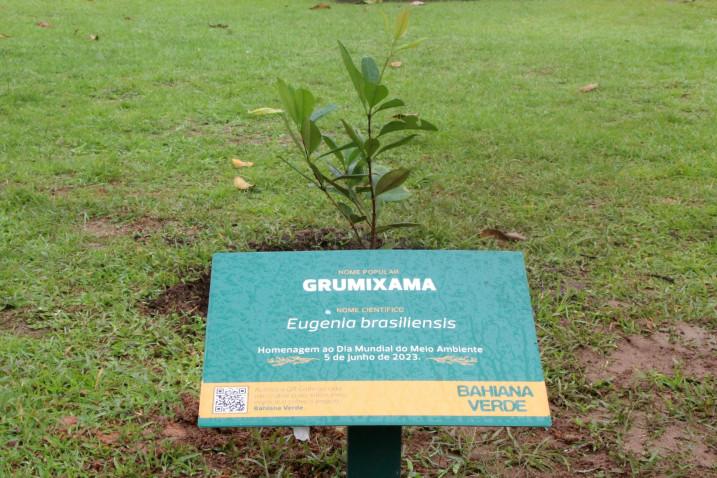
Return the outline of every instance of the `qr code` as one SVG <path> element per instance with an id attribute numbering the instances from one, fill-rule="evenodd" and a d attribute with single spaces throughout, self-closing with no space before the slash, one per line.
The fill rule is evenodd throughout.
<path id="1" fill-rule="evenodd" d="M 214 390 L 213 413 L 247 413 L 248 391 L 248 387 L 216 387 Z"/>

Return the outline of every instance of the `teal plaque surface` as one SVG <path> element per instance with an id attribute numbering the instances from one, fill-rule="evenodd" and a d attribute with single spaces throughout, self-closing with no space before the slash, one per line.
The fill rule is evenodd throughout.
<path id="1" fill-rule="evenodd" d="M 549 426 L 551 422 L 522 254 L 517 252 L 364 250 L 354 251 L 250 253 L 219 253 L 213 259 L 199 421 L 200 426 L 331 425 L 438 425 Z"/>

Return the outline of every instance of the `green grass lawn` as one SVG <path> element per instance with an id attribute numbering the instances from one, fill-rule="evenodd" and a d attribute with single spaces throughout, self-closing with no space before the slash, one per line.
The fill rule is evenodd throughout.
<path id="1" fill-rule="evenodd" d="M 250 250 L 250 244 L 310 227 L 344 226 L 318 192 L 308 188 L 276 159 L 289 151 L 282 124 L 273 117 L 249 117 L 247 109 L 280 105 L 272 81 L 280 76 L 342 106 L 341 115 L 359 120 L 351 84 L 340 63 L 336 40 L 340 39 L 356 54 L 383 52 L 382 10 L 394 15 L 401 5 L 360 6 L 332 4 L 331 9 L 309 10 L 315 2 L 302 0 L 68 1 L 6 0 L 0 4 L 0 476 L 341 476 L 345 468 L 341 430 L 319 430 L 309 446 L 295 443 L 287 429 L 241 430 L 227 436 L 199 437 L 189 423 L 201 373 L 204 322 L 197 314 L 147 314 L 141 304 L 174 284 L 199 278 L 215 251 Z M 400 233 L 415 246 L 446 249 L 512 249 L 525 251 L 540 343 L 555 425 L 552 430 L 409 428 L 404 433 L 405 476 L 717 476 L 717 396 L 716 359 L 717 298 L 717 2 L 570 0 L 432 2 L 413 11 L 410 37 L 429 37 L 425 44 L 400 56 L 404 66 L 389 73 L 390 90 L 440 128 L 394 158 L 412 168 L 413 199 L 386 211 L 391 219 L 421 222 L 424 228 Z M 256 163 L 242 175 L 257 187 L 242 193 L 233 188 L 232 156 Z M 527 241 L 507 244 L 479 237 L 485 227 L 521 232 Z M 323 126 L 338 130 L 336 113 Z M 589 82 L 600 85 L 594 92 L 579 92 Z"/>

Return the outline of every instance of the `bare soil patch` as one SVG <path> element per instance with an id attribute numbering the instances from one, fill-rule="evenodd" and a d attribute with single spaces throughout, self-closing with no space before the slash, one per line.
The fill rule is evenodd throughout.
<path id="1" fill-rule="evenodd" d="M 322 250 L 339 250 L 362 249 L 353 236 L 345 232 L 335 228 L 320 228 L 318 229 L 305 229 L 297 231 L 293 236 L 289 235 L 284 235 L 276 238 L 272 238 L 259 242 L 250 242 L 248 246 L 257 251 L 261 252 L 272 251 L 299 251 Z"/>
<path id="2" fill-rule="evenodd" d="M 583 350 L 580 357 L 586 368 L 586 377 L 592 383 L 604 380 L 614 381 L 619 386 L 626 386 L 638 372 L 656 371 L 665 374 L 672 374 L 678 369 L 689 376 L 699 377 L 714 376 L 717 372 L 717 342 L 714 333 L 698 326 L 679 322 L 671 332 L 658 331 L 648 336 L 636 335 L 626 337 L 618 343 L 617 347 L 609 356 L 602 356 L 590 350 Z"/>
<path id="3" fill-rule="evenodd" d="M 630 427 L 623 438 L 623 446 L 626 451 L 639 456 L 648 456 L 655 454 L 662 456 L 679 455 L 687 462 L 707 469 L 717 464 L 717 451 L 709 448 L 704 439 L 709 432 L 703 429 L 697 429 L 680 422 L 673 422 L 662 428 L 657 424 L 651 422 L 647 414 L 643 412 L 633 414 Z"/>
<path id="4" fill-rule="evenodd" d="M 140 308 L 146 315 L 169 315 L 175 313 L 184 316 L 189 316 L 198 315 L 205 318 L 207 314 L 209 296 L 210 278 L 211 273 L 208 269 L 195 279 L 181 282 L 168 288 L 156 298 L 140 304 Z"/>
<path id="5" fill-rule="evenodd" d="M 104 239 L 132 234 L 135 240 L 144 240 L 163 227 L 166 222 L 155 218 L 144 217 L 130 223 L 121 223 L 113 222 L 109 217 L 101 217 L 89 221 L 84 224 L 84 231 L 98 239 Z"/>
<path id="6" fill-rule="evenodd" d="M 5 308 L 0 310 L 0 333 L 7 332 L 18 336 L 35 337 L 41 337 L 47 333 L 47 329 L 41 329 L 33 328 L 30 323 L 31 317 L 30 311 L 25 308 L 16 308 L 12 306 L 4 306 Z"/>
<path id="7" fill-rule="evenodd" d="M 660 330 L 648 335 L 634 335 L 626 337 L 619 341 L 615 350 L 606 356 L 590 350 L 583 350 L 579 357 L 586 368 L 586 377 L 590 383 L 609 381 L 619 389 L 626 390 L 641 382 L 641 374 L 652 371 L 670 376 L 678 372 L 694 379 L 708 379 L 717 375 L 717 338 L 713 332 L 699 326 L 680 322 L 669 329 Z M 715 433 L 702 425 L 675 419 L 665 420 L 664 403 L 658 398 L 655 403 L 635 411 L 628 418 L 629 425 L 622 436 L 622 448 L 625 453 L 645 458 L 651 456 L 670 457 L 703 470 L 717 464 L 717 450 L 704 439 Z M 707 474 L 698 476 L 711 476 Z"/>

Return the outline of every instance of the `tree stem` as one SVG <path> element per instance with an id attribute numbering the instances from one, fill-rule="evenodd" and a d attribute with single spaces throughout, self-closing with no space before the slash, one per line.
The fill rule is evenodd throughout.
<path id="1" fill-rule="evenodd" d="M 371 201 L 371 206 L 370 237 L 370 241 L 371 249 L 377 249 L 377 235 L 376 231 L 377 225 L 377 209 L 375 189 L 373 179 L 372 158 L 370 154 L 367 154 L 367 161 L 369 172 L 369 178 Z M 367 144 L 371 145 L 372 133 L 372 112 L 370 109 L 367 115 L 367 128 L 368 140 Z"/>
<path id="2" fill-rule="evenodd" d="M 359 244 L 363 248 L 365 248 L 363 241 L 354 223 L 352 222 L 350 217 L 346 216 L 340 208 L 335 200 L 331 195 L 324 186 L 320 189 L 325 193 L 327 197 L 334 206 L 346 219 L 349 223 L 354 233 Z"/>

